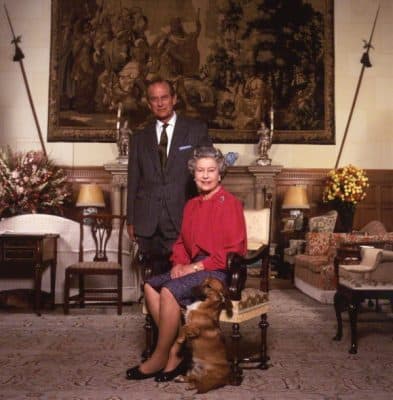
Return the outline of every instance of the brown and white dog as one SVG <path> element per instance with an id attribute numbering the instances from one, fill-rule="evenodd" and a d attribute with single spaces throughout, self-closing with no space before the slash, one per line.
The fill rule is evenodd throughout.
<path id="1" fill-rule="evenodd" d="M 198 290 L 205 300 L 193 303 L 187 310 L 185 318 L 185 324 L 181 329 L 177 341 L 180 344 L 186 341 L 191 346 L 192 354 L 192 367 L 183 380 L 189 383 L 187 389 L 197 389 L 197 393 L 205 393 L 209 390 L 223 386 L 229 383 L 231 370 L 228 360 L 223 336 L 219 324 L 219 316 L 224 307 L 229 316 L 232 314 L 232 304 L 229 298 L 229 294 L 228 290 L 222 282 L 215 278 L 206 278 Z"/>

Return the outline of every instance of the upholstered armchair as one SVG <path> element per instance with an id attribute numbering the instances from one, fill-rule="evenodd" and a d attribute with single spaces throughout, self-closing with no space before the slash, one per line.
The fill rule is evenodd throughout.
<path id="1" fill-rule="evenodd" d="M 242 368 L 251 368 L 267 369 L 269 358 L 267 354 L 267 329 L 269 325 L 267 321 L 268 303 L 268 294 L 270 230 L 270 223 L 271 207 L 269 202 L 269 207 L 259 210 L 244 210 L 248 238 L 247 249 L 247 255 L 243 257 L 232 253 L 228 255 L 227 266 L 229 271 L 228 286 L 233 307 L 233 314 L 231 318 L 223 311 L 220 316 L 220 322 L 233 324 L 231 337 L 232 341 L 232 385 L 240 385 L 242 378 Z M 244 322 L 259 317 L 260 321 L 258 325 L 260 329 L 260 341 L 257 354 L 250 357 L 241 357 L 239 353 L 239 342 L 241 338 L 240 325 Z M 154 350 L 157 332 L 152 319 L 144 306 L 143 311 L 146 316 L 145 324 L 146 342 L 146 347 L 142 354 L 142 358 L 148 358 Z M 154 273 L 153 263 L 157 260 L 153 260 L 146 254 L 138 254 L 138 259 L 143 271 L 142 276 L 144 282 Z M 259 288 L 247 287 L 247 266 L 259 266 L 260 270 Z"/>
<path id="2" fill-rule="evenodd" d="M 295 255 L 295 261 L 294 282 L 296 287 L 306 294 L 320 302 L 332 304 L 336 288 L 336 281 L 334 273 L 334 261 L 337 251 L 340 246 L 352 243 L 358 246 L 363 245 L 371 245 L 378 246 L 388 241 L 393 241 L 393 232 L 377 234 L 361 231 L 358 233 L 314 232 L 307 232 L 306 237 L 305 253 Z"/>
<path id="3" fill-rule="evenodd" d="M 388 250 L 365 246 L 360 246 L 359 253 L 357 254 L 358 249 L 354 246 L 343 247 L 339 252 L 335 260 L 335 271 L 337 282 L 337 289 L 334 299 L 334 304 L 337 320 L 337 332 L 334 340 L 341 340 L 343 331 L 343 327 L 341 313 L 348 309 L 351 332 L 351 344 L 349 352 L 353 354 L 357 353 L 357 317 L 361 302 L 366 299 L 389 299 L 393 306 L 393 242 L 387 242 L 382 245 L 386 248 L 391 248 Z"/>

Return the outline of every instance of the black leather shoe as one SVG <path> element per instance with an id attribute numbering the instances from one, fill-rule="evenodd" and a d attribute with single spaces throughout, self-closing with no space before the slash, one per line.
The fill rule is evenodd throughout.
<path id="1" fill-rule="evenodd" d="M 156 375 L 155 380 L 157 382 L 166 382 L 171 381 L 179 375 L 181 375 L 185 374 L 188 368 L 188 364 L 186 360 L 184 359 L 183 359 L 176 368 L 170 371 L 166 372 L 162 371 Z"/>
<path id="2" fill-rule="evenodd" d="M 139 369 L 139 365 L 136 366 L 131 368 L 126 371 L 126 378 L 129 380 L 141 380 L 155 377 L 163 371 L 161 370 L 157 372 L 146 374 L 140 371 Z"/>

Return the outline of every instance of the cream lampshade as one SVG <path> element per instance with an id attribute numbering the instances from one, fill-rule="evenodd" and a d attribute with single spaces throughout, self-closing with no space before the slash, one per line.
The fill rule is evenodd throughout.
<path id="1" fill-rule="evenodd" d="M 306 189 L 304 186 L 290 186 L 286 192 L 284 198 L 282 206 L 283 209 L 291 209 L 296 210 L 305 209 L 309 209 L 310 207 L 308 200 Z"/>
<path id="2" fill-rule="evenodd" d="M 290 215 L 295 218 L 294 225 L 294 230 L 303 230 L 304 224 L 304 218 L 302 210 L 311 208 L 310 207 L 308 200 L 306 188 L 303 186 L 290 186 L 286 192 L 283 199 L 282 209 L 290 209 Z"/>
<path id="3" fill-rule="evenodd" d="M 89 184 L 81 184 L 80 189 L 76 203 L 76 207 L 83 207 L 83 215 L 86 216 L 94 214 L 97 214 L 97 207 L 105 207 L 105 203 L 103 193 L 101 187 L 94 183 Z M 89 219 L 85 218 L 84 221 L 85 225 L 90 223 Z"/>
<path id="4" fill-rule="evenodd" d="M 101 188 L 95 183 L 81 185 L 76 204 L 77 207 L 105 207 L 105 203 L 103 193 Z"/>

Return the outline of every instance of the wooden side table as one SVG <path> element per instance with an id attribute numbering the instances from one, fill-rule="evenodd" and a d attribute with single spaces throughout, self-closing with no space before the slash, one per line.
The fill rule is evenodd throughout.
<path id="1" fill-rule="evenodd" d="M 46 268 L 50 267 L 51 299 L 52 309 L 55 305 L 55 288 L 56 276 L 57 254 L 57 240 L 60 234 L 51 234 L 39 233 L 35 234 L 29 233 L 21 233 L 6 233 L 0 234 L 0 278 L 34 278 L 34 286 L 35 294 L 34 309 L 38 316 L 40 316 L 42 275 Z"/>

